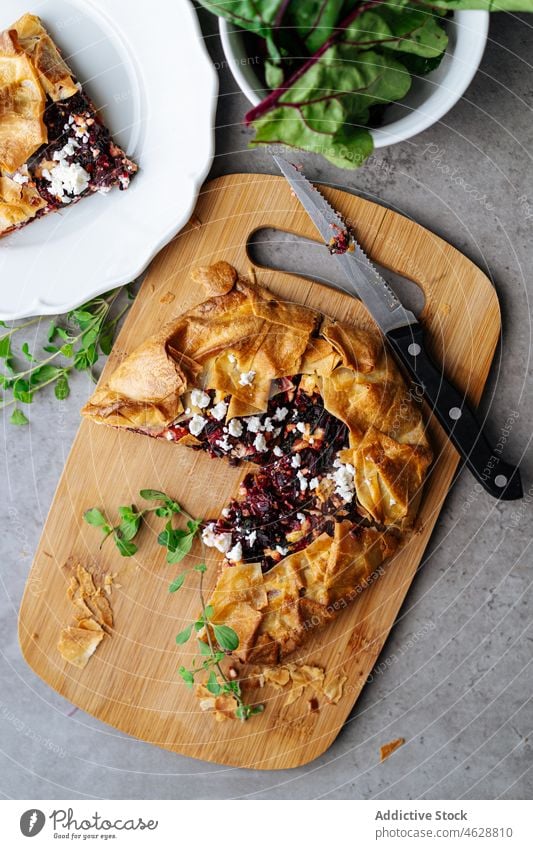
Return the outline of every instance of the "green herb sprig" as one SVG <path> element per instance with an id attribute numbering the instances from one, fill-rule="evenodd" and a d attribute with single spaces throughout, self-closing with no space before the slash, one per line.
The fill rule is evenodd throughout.
<path id="1" fill-rule="evenodd" d="M 214 608 L 206 603 L 204 591 L 204 577 L 208 567 L 203 562 L 181 572 L 169 585 L 169 593 L 175 593 L 184 586 L 188 574 L 193 573 L 199 576 L 200 615 L 175 636 L 178 646 L 187 643 L 193 634 L 204 636 L 197 639 L 200 660 L 194 659 L 189 670 L 183 665 L 178 668 L 179 675 L 188 687 L 193 687 L 199 674 L 208 674 L 204 685 L 213 696 L 228 695 L 234 698 L 237 706 L 235 710 L 236 717 L 244 721 L 263 711 L 264 705 L 248 705 L 243 698 L 240 682 L 229 678 L 221 664 L 227 654 L 237 650 L 240 641 L 237 633 L 227 625 L 213 622 Z M 93 527 L 100 528 L 103 535 L 101 546 L 110 536 L 122 556 L 129 557 L 137 553 L 138 547 L 133 541 L 137 536 L 147 516 L 152 513 L 159 517 L 167 519 L 164 529 L 158 536 L 158 543 L 166 549 L 166 561 L 170 564 L 181 562 L 189 553 L 202 525 L 202 520 L 193 518 L 175 499 L 160 490 L 144 489 L 139 492 L 142 499 L 156 503 L 139 511 L 135 505 L 123 505 L 118 508 L 119 521 L 114 525 L 98 507 L 89 508 L 83 515 L 84 520 Z M 186 529 L 173 527 L 174 516 L 181 514 L 187 518 Z"/>
<path id="2" fill-rule="evenodd" d="M 0 372 L 0 410 L 13 407 L 10 422 L 15 425 L 26 425 L 29 419 L 18 404 L 31 405 L 37 392 L 53 384 L 57 400 L 65 400 L 70 394 L 69 378 L 73 372 L 89 371 L 93 379 L 97 378 L 94 368 L 100 356 L 110 354 L 118 324 L 128 309 L 134 296 L 132 288 L 127 286 L 94 298 L 63 316 L 58 316 L 51 320 L 47 331 L 46 344 L 41 347 L 46 356 L 37 355 L 30 350 L 30 344 L 26 341 L 16 345 L 22 331 L 30 327 L 39 328 L 45 319 L 39 317 L 9 326 L 3 321 L 0 325 L 8 331 L 0 338 L 0 364 L 4 367 Z"/>

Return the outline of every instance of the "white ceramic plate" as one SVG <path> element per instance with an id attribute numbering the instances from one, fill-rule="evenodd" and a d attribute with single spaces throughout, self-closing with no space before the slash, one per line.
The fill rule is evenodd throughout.
<path id="1" fill-rule="evenodd" d="M 489 22 L 489 13 L 485 11 L 459 10 L 446 22 L 449 38 L 446 54 L 436 70 L 424 77 L 413 77 L 411 90 L 403 101 L 387 106 L 384 117 L 384 126 L 371 130 L 375 148 L 380 148 L 408 139 L 421 132 L 442 118 L 464 94 L 480 64 L 487 41 Z M 242 31 L 221 18 L 219 24 L 221 39 L 228 64 L 237 83 L 252 105 L 256 105 L 267 94 L 262 88 L 253 63 L 247 60 Z"/>
<path id="2" fill-rule="evenodd" d="M 95 195 L 0 239 L 0 319 L 14 319 L 30 315 L 63 313 L 96 295 L 134 279 L 165 244 L 173 238 L 189 218 L 213 157 L 213 127 L 218 81 L 203 44 L 196 17 L 189 0 L 151 0 L 141 8 L 127 0 L 3 0 L 0 9 L 0 30 L 29 10 L 39 15 L 57 42 L 73 70 L 95 102 L 115 138 L 141 167 L 128 191 L 113 190 L 107 195 Z"/>

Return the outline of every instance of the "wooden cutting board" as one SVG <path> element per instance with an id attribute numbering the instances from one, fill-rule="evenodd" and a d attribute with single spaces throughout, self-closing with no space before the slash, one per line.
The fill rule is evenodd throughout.
<path id="1" fill-rule="evenodd" d="M 181 447 L 82 421 L 65 467 L 36 554 L 21 606 L 19 628 L 22 651 L 28 663 L 45 682 L 78 707 L 128 734 L 179 753 L 224 764 L 265 769 L 291 768 L 313 760 L 328 748 L 344 723 L 377 659 L 419 565 L 459 460 L 435 422 L 429 424 L 436 458 L 426 489 L 416 534 L 379 577 L 337 620 L 311 639 L 298 656 L 327 670 L 345 670 L 348 680 L 338 705 L 321 704 L 319 711 L 310 711 L 306 696 L 287 707 L 287 693 L 266 688 L 260 692 L 267 710 L 245 724 L 230 720 L 218 723 L 200 710 L 196 699 L 177 676 L 177 666 L 190 664 L 194 647 L 176 645 L 175 636 L 198 612 L 198 598 L 192 581 L 173 596 L 166 589 L 178 570 L 165 564 L 164 551 L 155 540 L 162 521 L 155 518 L 142 533 L 138 555 L 130 560 L 122 559 L 110 541 L 99 551 L 100 534 L 82 521 L 83 510 L 96 505 L 115 517 L 118 504 L 139 503 L 138 491 L 146 486 L 171 492 L 194 516 L 217 516 L 245 472 Z M 497 297 L 486 275 L 453 247 L 407 218 L 350 194 L 325 188 L 324 195 L 349 219 L 362 246 L 374 260 L 421 285 L 427 299 L 422 316 L 435 357 L 444 360 L 447 374 L 476 404 L 481 396 L 499 335 L 500 321 Z M 276 227 L 316 240 L 316 232 L 282 177 L 238 174 L 217 179 L 205 185 L 196 207 L 196 218 L 154 261 L 105 368 L 104 379 L 124 356 L 165 321 L 204 298 L 189 276 L 191 267 L 225 259 L 245 273 L 250 266 L 246 247 L 250 234 L 260 227 Z M 77 560 L 95 569 L 96 574 L 116 573 L 116 586 L 111 597 L 116 629 L 105 638 L 84 671 L 64 662 L 56 648 L 60 628 L 72 620 L 66 593 L 68 570 L 64 564 Z M 363 325 L 373 324 L 362 305 L 353 298 L 291 275 L 260 269 L 258 278 L 281 296 L 315 308 L 334 317 Z M 213 563 L 209 573 L 214 582 L 216 568 Z"/>

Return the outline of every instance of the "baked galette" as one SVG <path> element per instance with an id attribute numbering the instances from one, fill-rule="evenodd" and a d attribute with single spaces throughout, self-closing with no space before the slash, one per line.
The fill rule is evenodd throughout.
<path id="1" fill-rule="evenodd" d="M 221 552 L 221 571 L 211 602 L 214 609 L 213 622 L 229 624 L 239 635 L 238 655 L 245 661 L 275 663 L 301 643 L 311 628 L 332 618 L 366 586 L 413 526 L 431 453 L 419 407 L 378 335 L 325 318 L 310 308 L 280 300 L 268 290 L 239 276 L 225 261 L 192 273 L 207 291 L 208 299 L 161 328 L 123 361 L 105 384 L 98 388 L 82 412 L 95 421 L 188 446 L 234 463 L 251 463 L 238 492 L 216 518 L 206 521 L 202 541 Z"/>
<path id="2" fill-rule="evenodd" d="M 46 214 L 63 208 L 94 192 L 107 192 L 117 185 L 119 189 L 127 189 L 138 168 L 114 142 L 98 115 L 95 106 L 75 78 L 37 16 L 26 14 L 0 35 L 0 236 L 17 229 Z"/>

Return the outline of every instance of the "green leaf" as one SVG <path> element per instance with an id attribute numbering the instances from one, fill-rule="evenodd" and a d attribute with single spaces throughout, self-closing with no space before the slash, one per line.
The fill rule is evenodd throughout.
<path id="1" fill-rule="evenodd" d="M 169 586 L 169 593 L 173 593 L 179 590 L 183 586 L 187 573 L 183 572 L 174 579 Z"/>
<path id="2" fill-rule="evenodd" d="M 91 525 L 96 527 L 100 527 L 108 524 L 107 518 L 105 516 L 98 508 L 94 507 L 84 512 L 83 517 L 86 522 Z"/>
<path id="3" fill-rule="evenodd" d="M 64 369 L 48 364 L 46 364 L 39 367 L 36 367 L 30 374 L 28 379 L 29 385 L 32 390 L 45 383 L 51 382 L 55 379 L 64 374 Z"/>
<path id="4" fill-rule="evenodd" d="M 151 501 L 166 501 L 168 497 L 164 492 L 153 489 L 143 489 L 140 491 L 140 495 L 143 499 Z"/>
<path id="5" fill-rule="evenodd" d="M 208 620 L 213 616 L 214 612 L 214 607 L 211 605 L 206 605 L 203 613 L 205 620 Z"/>
<path id="6" fill-rule="evenodd" d="M 208 643 L 207 643 L 202 640 L 198 640 L 198 646 L 200 654 L 200 655 L 205 656 L 211 656 L 211 649 Z"/>
<path id="7" fill-rule="evenodd" d="M 25 425 L 29 423 L 29 421 L 21 409 L 15 408 L 12 413 L 10 419 L 10 423 L 18 426 Z"/>
<path id="8" fill-rule="evenodd" d="M 60 349 L 58 346 L 52 345 L 46 345 L 48 346 L 43 346 L 43 350 L 49 353 L 59 353 Z"/>
<path id="9" fill-rule="evenodd" d="M 70 343 L 72 340 L 72 336 L 64 329 L 60 327 L 57 327 L 56 330 L 57 335 L 66 343 Z"/>
<path id="10" fill-rule="evenodd" d="M 120 506 L 118 510 L 121 521 L 118 527 L 118 531 L 122 539 L 129 540 L 133 539 L 138 532 L 142 518 L 142 514 L 137 511 L 135 505 L 130 506 Z"/>
<path id="11" fill-rule="evenodd" d="M 103 328 L 99 336 L 98 341 L 101 350 L 104 355 L 109 355 L 111 352 L 114 340 L 115 326 L 111 324 L 106 324 Z"/>
<path id="12" fill-rule="evenodd" d="M 68 379 L 65 374 L 58 378 L 54 388 L 55 396 L 58 400 L 65 400 L 69 396 L 70 392 L 70 388 L 69 384 Z"/>
<path id="13" fill-rule="evenodd" d="M 29 348 L 29 344 L 26 342 L 24 342 L 21 347 L 21 349 L 22 353 L 27 360 L 31 362 L 35 362 L 37 361 L 30 352 Z"/>
<path id="14" fill-rule="evenodd" d="M 224 625 L 212 625 L 215 638 L 220 647 L 225 651 L 233 651 L 237 649 L 239 645 L 239 640 L 238 636 L 234 630 L 228 626 Z"/>
<path id="15" fill-rule="evenodd" d="M 121 555 L 125 557 L 129 557 L 134 555 L 137 552 L 138 548 L 134 543 L 126 539 L 123 539 L 116 534 L 115 535 L 115 543 Z"/>
<path id="16" fill-rule="evenodd" d="M 74 354 L 74 350 L 73 345 L 72 343 L 65 343 L 60 349 L 61 354 L 68 359 L 72 358 Z"/>
<path id="17" fill-rule="evenodd" d="M 207 689 L 211 694 L 216 696 L 220 694 L 222 688 L 221 687 L 217 679 L 217 676 L 213 670 L 209 675 L 206 685 Z"/>
<path id="18" fill-rule="evenodd" d="M 179 633 L 177 634 L 176 639 L 176 643 L 181 644 L 179 645 L 186 643 L 189 639 L 191 635 L 192 629 L 192 623 Z"/>
<path id="19" fill-rule="evenodd" d="M 215 0 L 200 0 L 201 5 L 218 16 L 223 17 L 240 27 L 255 33 L 264 38 L 270 35 L 278 12 L 284 0 L 263 0 L 259 2 L 255 0 Z"/>
<path id="20" fill-rule="evenodd" d="M 55 321 L 51 321 L 48 329 L 47 336 L 47 341 L 50 343 L 54 340 L 57 330 L 56 326 L 54 322 Z"/>
<path id="21" fill-rule="evenodd" d="M 4 359 L 8 359 L 11 355 L 11 336 L 8 334 L 0 338 L 0 358 Z"/>
<path id="22" fill-rule="evenodd" d="M 30 404 L 33 399 L 33 395 L 30 389 L 28 381 L 19 377 L 13 384 L 13 395 L 15 399 L 23 403 Z"/>
<path id="23" fill-rule="evenodd" d="M 183 680 L 189 688 L 192 688 L 194 684 L 194 677 L 193 673 L 188 670 L 183 666 L 178 669 L 178 673 Z"/>
<path id="24" fill-rule="evenodd" d="M 207 566 L 206 565 L 202 563 L 203 564 L 198 564 L 194 566 L 194 571 L 204 574 L 207 570 Z"/>

